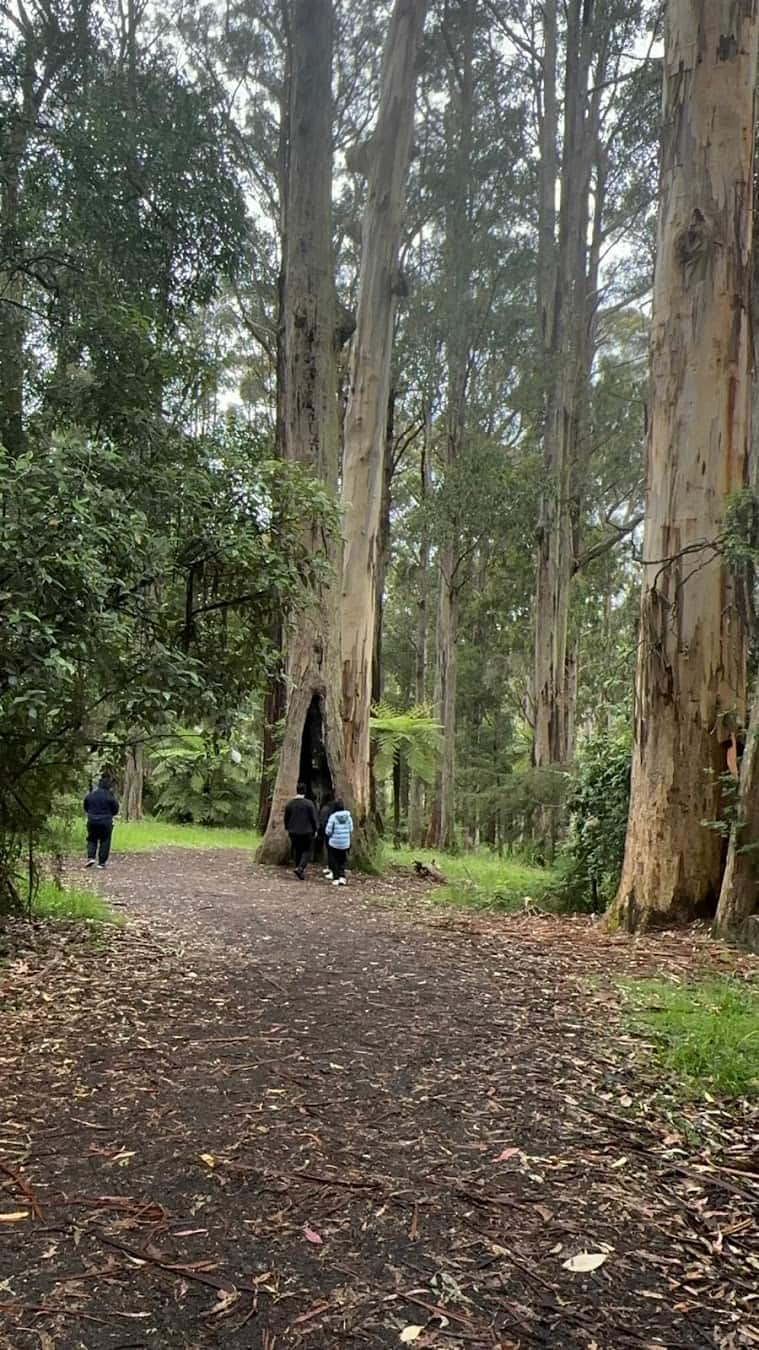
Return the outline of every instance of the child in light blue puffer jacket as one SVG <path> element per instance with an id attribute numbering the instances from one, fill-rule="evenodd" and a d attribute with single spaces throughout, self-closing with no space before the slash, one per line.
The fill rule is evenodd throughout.
<path id="1" fill-rule="evenodd" d="M 333 885 L 346 885 L 345 872 L 345 865 L 351 842 L 351 838 L 354 826 L 350 812 L 345 809 L 343 801 L 338 799 L 325 827 L 325 834 L 327 842 L 329 867 Z"/>

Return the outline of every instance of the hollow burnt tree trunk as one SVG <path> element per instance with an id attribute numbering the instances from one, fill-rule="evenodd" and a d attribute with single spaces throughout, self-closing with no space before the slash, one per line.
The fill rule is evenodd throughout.
<path id="1" fill-rule="evenodd" d="M 337 492 L 339 431 L 338 426 L 336 351 L 336 308 L 332 248 L 332 58 L 334 18 L 331 0 L 295 0 L 291 13 L 292 67 L 286 249 L 284 272 L 285 359 L 283 429 L 285 458 L 308 467 L 332 491 Z M 259 857 L 270 864 L 287 862 L 289 846 L 283 823 L 284 807 L 302 777 L 317 803 L 333 793 L 345 794 L 340 696 L 340 636 L 337 586 L 324 581 L 312 609 L 299 615 L 287 635 L 286 681 L 288 700 L 270 817 Z M 326 553 L 336 578 L 341 570 L 338 541 L 326 541 L 305 513 L 303 528 L 307 546 L 314 553 Z"/>
<path id="2" fill-rule="evenodd" d="M 661 179 L 652 332 L 652 392 L 640 639 L 636 682 L 631 799 L 623 874 L 609 920 L 633 928 L 687 920 L 714 912 L 722 878 L 722 837 L 701 823 L 719 816 L 719 777 L 726 766 L 726 747 L 745 704 L 745 642 L 734 582 L 718 548 L 727 495 L 744 485 L 747 470 L 750 352 L 749 318 L 757 29 L 757 0 L 671 0 L 666 25 Z"/>
<path id="3" fill-rule="evenodd" d="M 345 543 L 342 596 L 342 689 L 346 766 L 350 801 L 355 813 L 357 847 L 368 838 L 370 791 L 370 722 L 373 646 L 375 626 L 377 552 L 382 498 L 383 466 L 395 303 L 400 286 L 398 266 L 407 173 L 413 126 L 417 59 L 427 6 L 426 0 L 396 0 L 390 21 L 383 58 L 379 111 L 371 142 L 366 203 L 363 220 L 357 312 L 346 419 L 342 493 Z"/>

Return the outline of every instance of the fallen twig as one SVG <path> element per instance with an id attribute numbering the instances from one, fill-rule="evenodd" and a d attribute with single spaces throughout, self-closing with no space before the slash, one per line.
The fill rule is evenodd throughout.
<path id="1" fill-rule="evenodd" d="M 43 1210 L 32 1190 L 22 1177 L 6 1164 L 0 1161 L 0 1170 L 14 1182 L 25 1198 L 28 1202 L 36 1218 L 40 1220 L 44 1219 Z"/>

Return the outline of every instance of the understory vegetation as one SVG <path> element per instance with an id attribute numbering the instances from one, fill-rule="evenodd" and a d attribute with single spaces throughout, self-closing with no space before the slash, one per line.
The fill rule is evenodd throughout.
<path id="1" fill-rule="evenodd" d="M 661 980 L 627 982 L 622 986 L 633 1026 L 652 1042 L 657 1059 L 683 1094 L 698 1097 L 711 1093 L 717 1097 L 759 1099 L 759 984 L 724 978 L 684 983 Z"/>
<path id="2" fill-rule="evenodd" d="M 114 912 L 107 902 L 92 890 L 68 884 L 61 885 L 46 877 L 40 882 L 34 894 L 31 912 L 33 918 L 71 921 L 76 922 L 89 922 L 121 925 L 124 921 L 122 916 Z"/>

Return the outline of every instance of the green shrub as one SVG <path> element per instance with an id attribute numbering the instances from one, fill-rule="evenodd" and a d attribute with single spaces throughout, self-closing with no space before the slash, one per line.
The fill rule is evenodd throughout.
<path id="1" fill-rule="evenodd" d="M 155 796 L 154 810 L 156 815 L 173 822 L 215 826 L 244 826 L 254 817 L 257 797 L 257 783 L 251 769 L 251 755 L 238 750 L 227 741 L 216 741 L 203 731 L 180 729 L 170 741 L 154 750 L 151 755 L 151 775 Z"/>
<path id="2" fill-rule="evenodd" d="M 631 739 L 628 731 L 617 735 L 600 734 L 587 741 L 580 752 L 568 800 L 569 828 L 560 859 L 560 877 L 555 893 L 563 907 L 589 912 L 597 912 L 606 908 L 616 893 L 623 862 L 629 803 L 631 758 Z"/>

